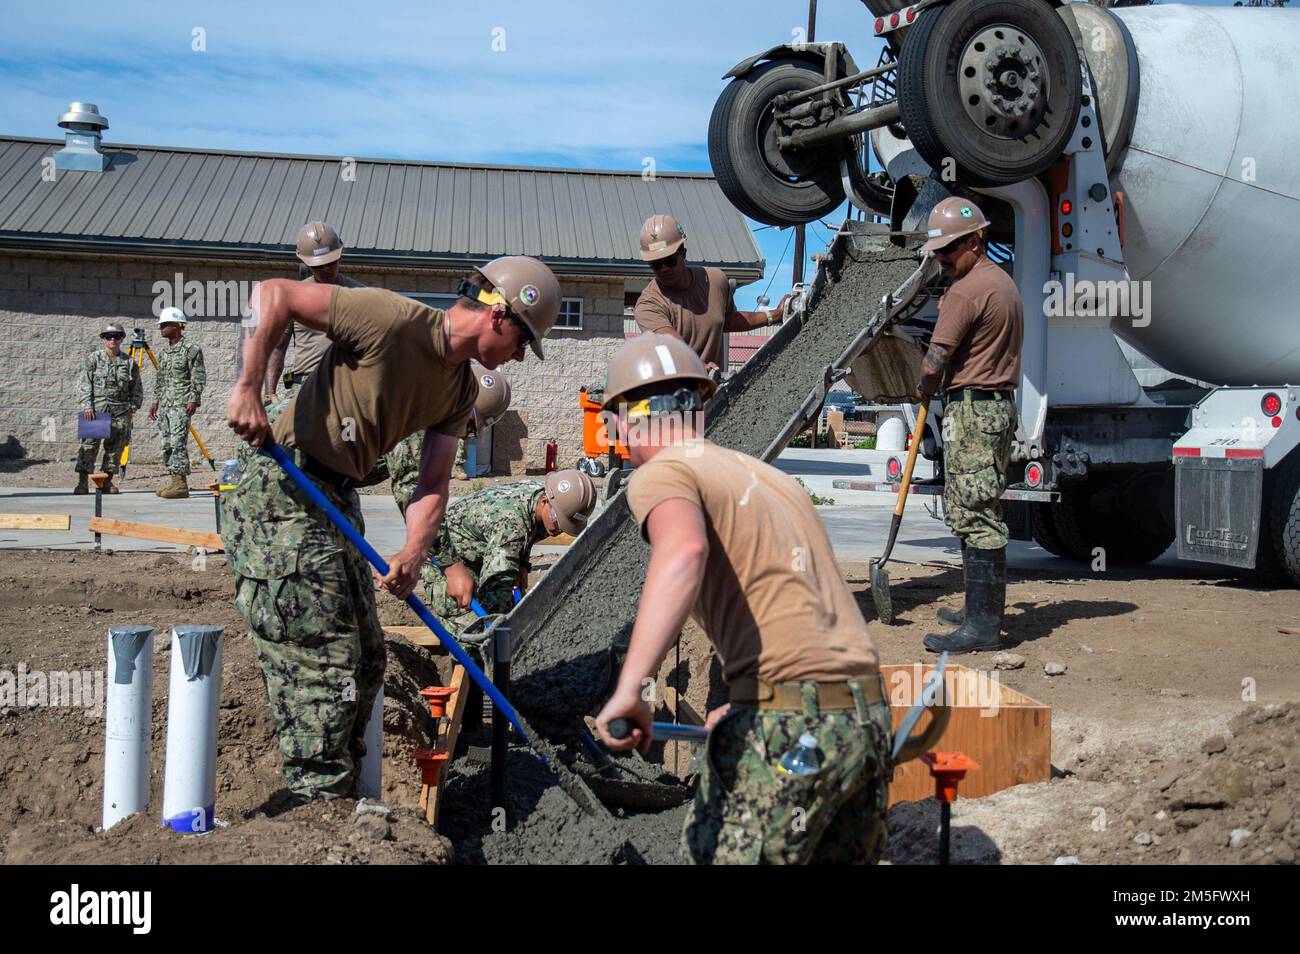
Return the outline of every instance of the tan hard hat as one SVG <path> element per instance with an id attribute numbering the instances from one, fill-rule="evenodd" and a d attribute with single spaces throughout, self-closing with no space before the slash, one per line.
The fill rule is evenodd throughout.
<path id="1" fill-rule="evenodd" d="M 525 323 L 534 336 L 530 346 L 538 358 L 544 358 L 540 341 L 556 323 L 561 305 L 561 293 L 559 283 L 550 268 L 537 259 L 527 256 L 506 256 L 491 261 L 475 270 L 489 282 L 515 315 Z"/>
<path id="2" fill-rule="evenodd" d="M 590 476 L 575 469 L 551 472 L 545 478 L 545 494 L 554 510 L 557 522 L 563 531 L 576 536 L 587 525 L 587 521 L 596 504 L 597 496 L 596 488 Z"/>
<path id="3" fill-rule="evenodd" d="M 329 264 L 339 259 L 343 252 L 343 244 L 336 230 L 330 224 L 320 221 L 306 223 L 298 233 L 296 255 L 306 266 L 313 267 Z"/>
<path id="4" fill-rule="evenodd" d="M 927 232 L 928 240 L 922 247 L 922 252 L 931 252 L 943 247 L 957 239 L 988 227 L 989 223 L 980 208 L 968 199 L 957 197 L 949 197 L 940 201 L 930 213 Z"/>
<path id="5" fill-rule="evenodd" d="M 478 395 L 476 399 L 472 417 L 473 424 L 476 429 L 481 429 L 491 426 L 503 416 L 510 406 L 511 392 L 508 378 L 499 370 L 490 370 L 476 361 L 471 361 L 471 372 L 478 382 Z"/>
<path id="6" fill-rule="evenodd" d="M 623 395 L 642 387 L 664 381 L 677 380 L 696 382 L 696 388 L 707 401 L 716 390 L 716 382 L 711 379 L 702 360 L 690 346 L 675 336 L 654 332 L 646 332 L 624 343 L 614 354 L 607 369 L 603 407 L 606 411 L 615 409 Z"/>
<path id="7" fill-rule="evenodd" d="M 671 215 L 656 214 L 647 219 L 642 226 L 639 239 L 642 259 L 648 262 L 658 260 L 674 254 L 684 244 L 686 237 L 685 231 Z"/>
<path id="8" fill-rule="evenodd" d="M 100 334 L 101 336 L 111 333 L 116 333 L 125 336 L 125 330 L 121 324 L 114 322 L 108 322 L 103 327 Z"/>

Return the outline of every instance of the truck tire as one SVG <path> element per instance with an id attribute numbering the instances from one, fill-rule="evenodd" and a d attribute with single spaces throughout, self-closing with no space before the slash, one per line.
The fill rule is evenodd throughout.
<path id="1" fill-rule="evenodd" d="M 1055 526 L 1052 515 L 1052 504 L 1037 503 L 1031 505 L 1031 537 L 1041 548 L 1057 557 L 1066 558 L 1074 558 L 1067 548 Z"/>
<path id="2" fill-rule="evenodd" d="M 1284 583 L 1293 586 L 1300 586 L 1300 455 L 1293 453 L 1279 467 L 1271 498 L 1268 504 L 1268 532 L 1260 535 L 1259 547 L 1262 552 L 1267 544 L 1272 546 L 1271 560 L 1261 561 L 1257 555 L 1257 569 L 1263 562 L 1265 575 L 1269 570 L 1280 571 Z"/>
<path id="3" fill-rule="evenodd" d="M 1097 549 L 1103 549 L 1107 565 L 1130 566 L 1147 564 L 1162 555 L 1173 542 L 1175 533 L 1158 507 L 1153 505 L 1151 494 L 1133 493 L 1135 482 L 1148 478 L 1164 479 L 1159 475 L 1116 474 L 1112 475 L 1093 475 L 1082 482 L 1062 486 L 1060 502 L 1053 507 L 1049 518 L 1067 554 L 1079 560 L 1093 561 Z"/>
<path id="4" fill-rule="evenodd" d="M 850 141 L 846 139 L 844 145 L 781 151 L 776 144 L 778 129 L 773 119 L 773 99 L 779 94 L 812 88 L 823 83 L 823 70 L 806 60 L 786 59 L 770 61 L 731 81 L 718 98 L 711 116 L 708 135 L 709 158 L 719 186 L 735 207 L 744 214 L 766 224 L 783 227 L 813 221 L 835 210 L 845 199 L 839 164 Z"/>
<path id="5" fill-rule="evenodd" d="M 1082 93 L 1080 62 L 1070 31 L 1054 8 L 1043 0 L 958 0 L 922 11 L 904 39 L 898 66 L 898 92 L 903 126 L 921 157 L 938 173 L 952 169 L 958 182 L 975 186 L 994 186 L 1017 182 L 1043 172 L 1061 155 L 1076 126 Z"/>

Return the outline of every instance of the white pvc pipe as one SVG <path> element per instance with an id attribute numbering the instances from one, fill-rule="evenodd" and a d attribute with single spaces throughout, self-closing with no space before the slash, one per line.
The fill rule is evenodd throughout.
<path id="1" fill-rule="evenodd" d="M 205 833 L 212 830 L 215 817 L 216 758 L 223 629 L 216 626 L 184 625 L 173 628 L 172 636 L 163 804 L 163 825 L 181 833 Z"/>
<path id="2" fill-rule="evenodd" d="M 366 747 L 355 787 L 356 797 L 378 799 L 381 794 L 382 773 L 383 709 L 384 693 L 382 683 L 375 697 L 364 734 L 364 742 Z"/>
<path id="3" fill-rule="evenodd" d="M 147 808 L 150 794 L 150 762 L 153 636 L 154 630 L 148 625 L 114 627 L 108 630 L 105 757 L 102 814 L 102 827 L 106 830 L 123 818 Z"/>

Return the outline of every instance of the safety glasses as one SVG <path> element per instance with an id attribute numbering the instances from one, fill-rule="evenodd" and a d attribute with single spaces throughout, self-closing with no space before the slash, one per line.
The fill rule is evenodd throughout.
<path id="1" fill-rule="evenodd" d="M 651 268 L 655 272 L 672 268 L 676 263 L 680 254 L 680 250 L 666 257 L 652 261 L 648 263 Z"/>
<path id="2" fill-rule="evenodd" d="M 125 336 L 124 333 L 106 333 L 99 336 L 103 340 L 123 340 Z"/>

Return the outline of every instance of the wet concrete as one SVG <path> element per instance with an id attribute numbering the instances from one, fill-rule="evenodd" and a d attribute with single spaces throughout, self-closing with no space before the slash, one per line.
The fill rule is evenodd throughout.
<path id="1" fill-rule="evenodd" d="M 563 561 L 547 575 L 511 617 L 517 642 L 512 700 L 545 734 L 565 733 L 575 719 L 602 700 L 609 675 L 609 648 L 619 632 L 628 633 L 637 608 L 649 554 L 630 517 L 624 495 L 618 495 L 585 534 L 598 541 L 584 562 Z M 804 317 L 802 328 L 783 348 L 764 347 L 727 386 L 725 399 L 714 403 L 707 425 L 707 436 L 716 443 L 758 456 L 765 450 L 836 359 L 880 309 L 881 299 L 911 275 L 919 261 L 916 253 L 898 248 L 878 236 L 861 236 L 837 246 L 826 266 L 828 280 Z"/>

